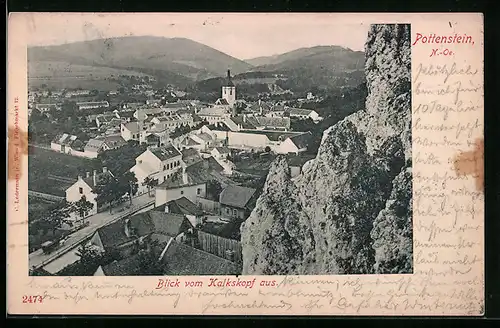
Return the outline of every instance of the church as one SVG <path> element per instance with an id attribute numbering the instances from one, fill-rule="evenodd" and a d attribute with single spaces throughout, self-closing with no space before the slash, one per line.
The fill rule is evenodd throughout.
<path id="1" fill-rule="evenodd" d="M 205 120 L 211 124 L 224 121 L 225 119 L 235 115 L 236 92 L 236 88 L 232 80 L 230 70 L 227 70 L 227 77 L 222 87 L 221 98 L 217 99 L 213 106 L 206 108 L 201 109 L 197 114 L 201 119 Z"/>

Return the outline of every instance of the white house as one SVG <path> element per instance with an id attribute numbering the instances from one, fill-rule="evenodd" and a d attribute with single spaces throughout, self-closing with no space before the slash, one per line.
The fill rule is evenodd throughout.
<path id="1" fill-rule="evenodd" d="M 294 108 L 290 108 L 288 111 L 291 118 L 307 119 L 309 118 L 316 122 L 317 121 L 321 120 L 321 118 L 317 112 L 313 110 L 307 109 Z"/>
<path id="2" fill-rule="evenodd" d="M 94 139 L 90 139 L 87 143 L 84 148 L 84 152 L 87 156 L 85 157 L 93 158 L 97 158 L 98 154 L 103 152 L 107 150 L 119 148 L 125 145 L 126 141 L 122 137 L 118 135 L 108 135 L 110 136 L 96 138 Z"/>
<path id="3" fill-rule="evenodd" d="M 64 153 L 70 153 L 71 151 L 71 146 L 73 142 L 77 140 L 77 136 L 68 134 L 67 133 L 63 133 L 63 134 L 58 135 L 52 140 L 51 144 L 51 148 L 52 150 Z"/>
<path id="4" fill-rule="evenodd" d="M 211 155 L 216 159 L 227 159 L 228 157 L 231 153 L 230 149 L 226 147 L 216 147 L 211 151 Z"/>
<path id="5" fill-rule="evenodd" d="M 175 172 L 180 170 L 185 165 L 182 161 L 182 154 L 172 144 L 167 146 L 154 148 L 149 148 L 136 158 L 136 163 L 130 170 L 130 172 L 134 172 L 139 184 L 138 194 L 146 193 L 148 190 L 147 186 L 143 186 L 144 182 L 147 177 L 158 180 L 158 183 L 162 183 L 172 176 Z"/>
<path id="6" fill-rule="evenodd" d="M 98 173 L 95 169 L 92 175 L 88 171 L 85 178 L 79 176 L 77 181 L 66 190 L 66 202 L 77 202 L 83 197 L 94 205 L 92 209 L 89 213 L 89 216 L 98 212 L 101 204 L 98 204 L 96 199 L 97 195 L 94 188 L 104 181 L 109 178 L 114 178 L 114 175 L 104 167 L 102 172 Z"/>
<path id="7" fill-rule="evenodd" d="M 184 197 L 194 203 L 196 202 L 197 197 L 206 198 L 206 181 L 188 173 L 185 168 L 183 170 L 178 172 L 169 179 L 156 187 L 155 198 L 155 208 L 174 200 Z"/>
<path id="8" fill-rule="evenodd" d="M 140 138 L 139 130 L 140 132 L 139 122 L 134 121 L 134 122 L 121 123 L 120 130 L 121 136 L 125 141 L 132 140 L 137 140 L 137 142 Z"/>
<path id="9" fill-rule="evenodd" d="M 79 110 L 91 109 L 104 108 L 108 108 L 109 106 L 109 105 L 108 101 L 99 101 L 95 102 L 79 102 L 76 104 Z"/>

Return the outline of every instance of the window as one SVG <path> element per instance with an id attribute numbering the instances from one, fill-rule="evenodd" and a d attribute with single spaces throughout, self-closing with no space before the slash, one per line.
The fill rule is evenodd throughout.
<path id="1" fill-rule="evenodd" d="M 181 189 L 180 194 L 183 195 L 184 193 L 183 189 L 182 191 Z"/>
<path id="2" fill-rule="evenodd" d="M 79 187 L 79 193 L 82 194 L 83 194 L 83 188 L 81 187 Z"/>
<path id="3" fill-rule="evenodd" d="M 226 213 L 229 214 L 230 214 L 230 209 L 228 208 L 226 208 Z"/>
<path id="4" fill-rule="evenodd" d="M 238 212 L 236 209 L 233 209 L 233 215 L 236 216 L 237 216 Z"/>
<path id="5" fill-rule="evenodd" d="M 166 176 L 164 176 L 164 180 L 162 181 L 166 181 L 167 177 L 166 179 Z"/>
<path id="6" fill-rule="evenodd" d="M 164 164 L 163 170 L 166 170 L 167 169 L 165 165 Z"/>
<path id="7" fill-rule="evenodd" d="M 201 188 L 197 188 L 197 195 L 200 195 L 201 193 Z"/>

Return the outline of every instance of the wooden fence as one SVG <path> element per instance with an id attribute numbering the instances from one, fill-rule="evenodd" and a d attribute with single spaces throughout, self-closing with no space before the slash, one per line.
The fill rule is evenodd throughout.
<path id="1" fill-rule="evenodd" d="M 242 260 L 242 250 L 241 243 L 238 241 L 221 237 L 201 231 L 198 231 L 198 239 L 202 250 L 228 260 L 226 251 L 231 250 L 234 255 L 233 262 L 240 263 Z"/>

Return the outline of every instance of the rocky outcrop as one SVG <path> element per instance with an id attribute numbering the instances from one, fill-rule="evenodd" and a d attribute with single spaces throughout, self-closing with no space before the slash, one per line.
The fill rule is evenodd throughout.
<path id="1" fill-rule="evenodd" d="M 348 274 L 371 273 L 412 273 L 412 216 L 411 125 L 410 34 L 409 25 L 373 25 L 369 33 L 365 48 L 366 58 L 365 72 L 367 81 L 368 93 L 365 110 L 354 113 L 325 131 L 316 158 L 303 167 L 303 173 L 291 181 L 286 157 L 278 157 L 271 167 L 263 192 L 250 216 L 241 228 L 243 252 L 243 274 Z"/>

